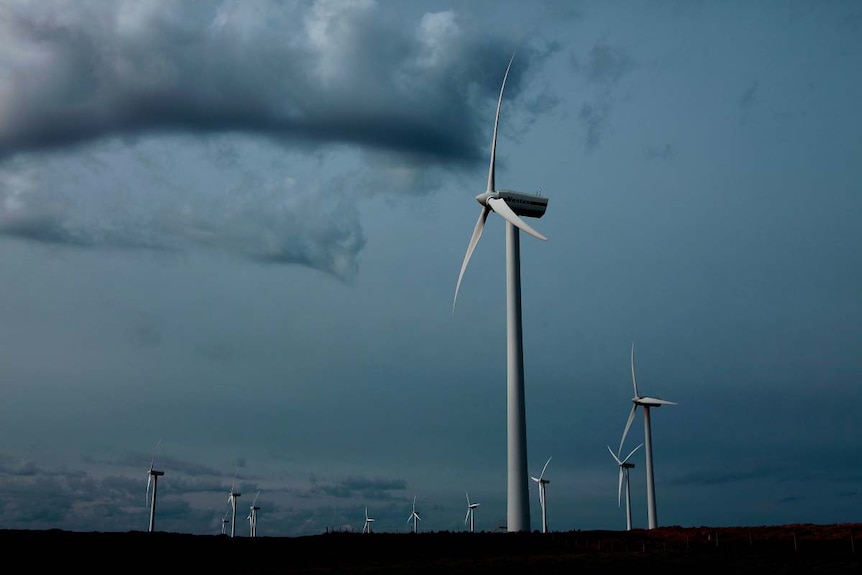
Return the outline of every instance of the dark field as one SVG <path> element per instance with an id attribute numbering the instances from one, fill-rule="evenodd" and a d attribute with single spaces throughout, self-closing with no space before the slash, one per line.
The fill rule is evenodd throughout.
<path id="1" fill-rule="evenodd" d="M 28 571 L 65 569 L 93 573 L 126 573 L 133 572 L 247 574 L 262 573 L 325 574 L 503 574 L 514 570 L 545 575 L 608 573 L 631 569 L 659 571 L 663 574 L 691 574 L 785 573 L 862 574 L 861 524 L 823 525 L 797 525 L 730 528 L 689 528 L 667 527 L 653 530 L 615 531 L 577 531 L 548 533 L 454 533 L 384 534 L 333 533 L 302 537 L 237 537 L 137 532 L 119 533 L 10 530 L 0 531 L 0 544 L 8 560 L 14 557 L 26 560 Z"/>

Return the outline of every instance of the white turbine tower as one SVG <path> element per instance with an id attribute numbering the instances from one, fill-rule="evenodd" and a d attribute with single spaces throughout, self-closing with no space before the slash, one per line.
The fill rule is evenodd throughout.
<path id="1" fill-rule="evenodd" d="M 164 475 L 164 471 L 156 470 L 154 467 L 154 463 L 160 442 L 159 441 L 154 452 L 148 472 L 148 476 L 146 498 L 150 510 L 149 519 L 148 532 L 154 532 L 157 489 L 158 478 Z M 150 485 L 152 485 L 152 498 L 150 498 Z"/>
<path id="2" fill-rule="evenodd" d="M 231 522 L 231 538 L 235 537 L 236 517 L 237 507 L 237 503 L 236 499 L 241 496 L 241 493 L 235 491 L 235 480 L 232 484 L 231 489 L 229 495 L 228 502 L 231 506 L 232 515 Z"/>
<path id="3" fill-rule="evenodd" d="M 475 508 L 479 506 L 479 503 L 471 503 L 469 499 L 469 495 L 467 492 L 466 496 L 467 504 L 467 511 L 465 517 L 465 526 L 469 522 L 469 530 L 472 534 L 474 531 L 474 514 Z"/>
<path id="4" fill-rule="evenodd" d="M 372 533 L 372 524 L 374 521 L 374 519 L 369 517 L 367 506 L 365 509 L 365 522 L 361 533 Z"/>
<path id="5" fill-rule="evenodd" d="M 635 376 L 634 357 L 634 341 L 631 350 L 631 367 L 634 390 L 633 405 L 628 418 L 618 451 L 621 452 L 624 441 L 635 416 L 638 405 L 643 408 L 644 426 L 644 440 L 646 460 L 647 492 L 648 520 L 648 529 L 653 529 L 657 527 L 657 520 L 653 464 L 653 457 L 651 435 L 650 408 L 665 405 L 677 405 L 676 403 L 657 398 L 639 395 Z"/>
<path id="6" fill-rule="evenodd" d="M 412 529 L 413 534 L 418 532 L 418 523 L 421 519 L 416 509 L 416 497 L 414 496 L 412 513 L 410 515 L 407 520 L 408 524 L 412 520 L 413 524 Z"/>
<path id="7" fill-rule="evenodd" d="M 541 240 L 548 239 L 522 220 L 520 216 L 540 218 L 545 213 L 548 199 L 542 196 L 526 194 L 495 188 L 495 163 L 497 132 L 504 88 L 514 55 L 506 68 L 497 104 L 491 148 L 487 190 L 476 197 L 482 208 L 469 243 L 460 271 L 453 301 L 453 313 L 459 289 L 465 270 L 483 230 L 488 215 L 493 211 L 506 220 L 507 352 L 507 439 L 508 449 L 507 530 L 511 532 L 529 530 L 530 521 L 526 437 L 525 397 L 521 309 L 520 242 L 519 229 Z"/>
<path id="8" fill-rule="evenodd" d="M 256 537 L 256 530 L 257 512 L 261 508 L 255 504 L 260 494 L 259 490 L 256 495 L 250 508 L 250 512 L 247 518 L 249 522 L 250 532 L 250 537 Z"/>
<path id="9" fill-rule="evenodd" d="M 549 457 L 545 464 L 539 477 L 531 477 L 532 480 L 537 483 L 538 487 L 540 505 L 542 513 L 542 533 L 547 533 L 546 495 L 546 485 L 551 482 L 543 477 L 551 458 Z"/>
<path id="10" fill-rule="evenodd" d="M 626 504 L 626 510 L 627 530 L 632 530 L 631 509 L 631 503 L 629 477 L 629 470 L 635 467 L 634 463 L 627 462 L 632 456 L 644 444 L 640 444 L 627 455 L 624 459 L 620 460 L 619 455 L 614 453 L 611 448 L 607 446 L 609 451 L 619 467 L 618 507 L 621 505 L 621 498 L 623 486 L 625 484 Z"/>

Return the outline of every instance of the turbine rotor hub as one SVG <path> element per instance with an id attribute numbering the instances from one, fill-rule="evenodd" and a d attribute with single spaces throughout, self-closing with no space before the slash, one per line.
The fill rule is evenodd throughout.
<path id="1" fill-rule="evenodd" d="M 499 193 L 495 191 L 486 191 L 476 196 L 476 200 L 482 205 L 487 207 L 487 201 L 490 199 L 499 197 Z"/>

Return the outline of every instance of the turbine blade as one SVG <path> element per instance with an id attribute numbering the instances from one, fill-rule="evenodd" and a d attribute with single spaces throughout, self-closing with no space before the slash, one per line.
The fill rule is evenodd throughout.
<path id="1" fill-rule="evenodd" d="M 636 381 L 635 373 L 634 360 L 634 342 L 633 340 L 631 350 L 631 367 L 632 377 L 634 389 L 634 397 L 639 397 Z"/>
<path id="2" fill-rule="evenodd" d="M 495 212 L 507 221 L 520 229 L 541 240 L 547 240 L 546 237 L 538 232 L 521 219 L 508 205 L 502 198 L 489 198 L 487 203 Z"/>
<path id="3" fill-rule="evenodd" d="M 619 450 L 618 448 L 618 453 L 620 453 L 626 437 L 628 431 L 634 419 L 637 406 L 637 404 L 633 404 L 633 405 L 628 418 L 621 440 Z"/>
<path id="4" fill-rule="evenodd" d="M 470 513 L 470 512 L 469 508 L 466 513 L 464 523 L 466 524 L 468 521 Z"/>
<path id="5" fill-rule="evenodd" d="M 149 505 L 150 499 L 150 494 L 149 496 L 150 491 L 150 487 L 153 477 L 151 474 L 148 474 L 148 478 L 146 494 L 146 504 Z"/>
<path id="6" fill-rule="evenodd" d="M 543 478 L 544 474 L 545 471 L 551 459 L 551 457 L 549 457 L 549 458 L 546 462 L 539 477 L 540 481 Z"/>
<path id="7" fill-rule="evenodd" d="M 609 445 L 607 446 L 608 450 L 618 465 L 622 465 L 623 462 L 619 459 L 617 455 L 613 452 Z"/>
<path id="8" fill-rule="evenodd" d="M 486 220 L 490 210 L 487 206 L 483 206 L 472 235 L 461 267 L 456 285 L 455 294 L 453 300 L 453 314 L 456 305 L 457 297 L 462 279 L 469 261 L 480 237 L 481 237 Z"/>
<path id="9" fill-rule="evenodd" d="M 495 161 L 497 134 L 500 112 L 503 94 L 510 67 L 515 55 L 514 51 L 507 66 L 502 83 L 497 105 L 492 142 L 490 161 L 487 189 L 487 191 L 495 191 Z"/>
<path id="10" fill-rule="evenodd" d="M 621 464 L 627 462 L 630 457 L 641 447 L 645 444 L 641 443 L 631 451 L 621 463 Z"/>

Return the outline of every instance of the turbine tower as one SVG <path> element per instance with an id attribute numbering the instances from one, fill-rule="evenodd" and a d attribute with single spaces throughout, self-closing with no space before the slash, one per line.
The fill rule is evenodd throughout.
<path id="1" fill-rule="evenodd" d="M 409 522 L 412 520 L 413 524 L 412 529 L 413 534 L 418 532 L 418 523 L 421 519 L 416 509 L 416 498 L 414 495 L 413 505 L 413 509 L 411 514 L 406 521 Z"/>
<path id="2" fill-rule="evenodd" d="M 235 481 L 232 485 L 229 495 L 228 501 L 231 506 L 232 513 L 231 524 L 231 538 L 235 537 L 236 517 L 237 507 L 237 503 L 236 499 L 241 496 L 241 493 L 235 491 Z"/>
<path id="3" fill-rule="evenodd" d="M 365 522 L 361 533 L 372 533 L 372 524 L 374 519 L 369 517 L 367 506 L 365 509 Z"/>
<path id="4" fill-rule="evenodd" d="M 147 493 L 146 497 L 150 510 L 148 530 L 150 532 L 154 531 L 156 500 L 158 478 L 164 475 L 164 471 L 156 470 L 154 467 L 154 463 L 160 442 L 157 445 L 151 461 L 151 465 L 148 471 Z M 150 500 L 150 486 L 152 483 L 152 497 Z"/>
<path id="5" fill-rule="evenodd" d="M 621 505 L 621 497 L 623 486 L 625 484 L 626 504 L 626 511 L 627 529 L 629 532 L 632 528 L 631 511 L 631 503 L 629 477 L 629 470 L 635 467 L 634 463 L 627 462 L 631 457 L 644 444 L 642 443 L 630 452 L 624 459 L 620 460 L 619 454 L 615 454 L 609 446 L 607 446 L 609 451 L 619 467 L 618 507 Z"/>
<path id="6" fill-rule="evenodd" d="M 621 440 L 618 452 L 621 452 L 624 441 L 635 416 L 638 405 L 643 408 L 644 428 L 644 442 L 646 458 L 647 493 L 648 519 L 648 529 L 655 529 L 657 525 L 657 519 L 653 464 L 653 457 L 651 435 L 650 408 L 665 405 L 677 405 L 676 403 L 653 397 L 641 396 L 638 391 L 635 374 L 634 359 L 634 341 L 631 348 L 631 367 L 634 390 L 633 404 Z"/>
<path id="7" fill-rule="evenodd" d="M 547 533 L 546 495 L 546 485 L 551 482 L 543 477 L 551 458 L 549 457 L 545 464 L 539 477 L 531 477 L 532 480 L 538 484 L 539 500 L 542 513 L 542 533 Z"/>
<path id="8" fill-rule="evenodd" d="M 467 492 L 466 496 L 467 504 L 467 511 L 465 517 L 465 526 L 469 522 L 469 530 L 472 534 L 474 531 L 474 514 L 475 508 L 479 506 L 479 503 L 471 503 L 469 499 L 469 495 Z"/>
<path id="9" fill-rule="evenodd" d="M 260 494 L 259 490 L 256 495 L 250 508 L 250 512 L 247 518 L 249 522 L 250 530 L 250 537 L 256 537 L 256 528 L 257 512 L 261 508 L 255 504 Z"/>
<path id="10" fill-rule="evenodd" d="M 504 75 L 497 105 L 492 139 L 487 189 L 476 197 L 482 208 L 466 251 L 457 282 L 453 302 L 453 313 L 461 281 L 468 263 L 483 230 L 487 218 L 492 210 L 506 221 L 507 355 L 507 446 L 508 455 L 507 516 L 507 531 L 529 531 L 530 521 L 526 436 L 525 396 L 521 304 L 520 255 L 520 229 L 541 240 L 548 239 L 528 225 L 518 216 L 541 217 L 545 213 L 548 199 L 542 196 L 526 194 L 495 188 L 495 163 L 497 132 L 503 93 L 513 58 L 513 53 Z"/>

